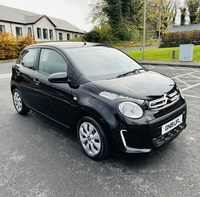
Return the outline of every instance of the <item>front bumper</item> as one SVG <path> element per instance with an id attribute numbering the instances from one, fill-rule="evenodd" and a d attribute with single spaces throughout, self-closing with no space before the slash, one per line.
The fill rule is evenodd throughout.
<path id="1" fill-rule="evenodd" d="M 125 149 L 127 153 L 147 153 L 151 152 L 152 149 L 150 148 L 145 148 L 147 149 L 143 148 L 145 149 L 141 148 L 136 148 L 130 147 L 128 146 L 126 140 L 127 142 L 127 140 L 124 135 L 125 132 L 129 132 L 126 130 L 121 130 L 120 133 L 121 138 Z"/>
<path id="2" fill-rule="evenodd" d="M 176 138 L 186 127 L 186 118 L 187 110 L 185 102 L 184 104 L 171 112 L 168 113 L 162 116 L 150 121 L 145 121 L 144 120 L 142 124 L 137 124 L 133 125 L 127 124 L 126 128 L 122 128 L 119 135 L 115 138 L 116 144 L 116 148 L 119 152 L 128 153 L 148 153 L 166 144 Z M 182 115 L 183 119 L 182 118 L 182 123 L 175 127 L 171 130 L 168 132 L 162 135 L 162 126 L 178 117 L 178 116 Z"/>

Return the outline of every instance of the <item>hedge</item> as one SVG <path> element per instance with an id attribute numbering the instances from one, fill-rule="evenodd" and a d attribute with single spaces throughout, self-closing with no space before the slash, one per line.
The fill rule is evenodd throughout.
<path id="1" fill-rule="evenodd" d="M 31 35 L 27 34 L 27 36 L 23 37 L 19 37 L 15 38 L 14 36 L 9 33 L 6 33 L 0 32 L 0 60 L 13 59 L 17 58 L 22 49 L 28 45 L 36 43 L 34 39 L 33 39 Z"/>
<path id="2" fill-rule="evenodd" d="M 187 43 L 196 44 L 200 44 L 200 30 L 191 30 L 191 31 L 173 32 L 163 32 L 162 35 L 162 40 L 160 46 L 161 47 L 172 47 L 179 46 L 181 44 L 189 44 Z"/>

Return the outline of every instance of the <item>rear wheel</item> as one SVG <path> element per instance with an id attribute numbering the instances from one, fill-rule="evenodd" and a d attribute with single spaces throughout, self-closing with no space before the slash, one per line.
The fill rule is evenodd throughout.
<path id="1" fill-rule="evenodd" d="M 23 115 L 27 114 L 29 110 L 27 108 L 23 101 L 20 93 L 18 89 L 14 89 L 13 92 L 13 101 L 15 108 L 18 113 Z"/>
<path id="2" fill-rule="evenodd" d="M 107 157 L 110 153 L 110 151 L 107 138 L 106 137 L 101 126 L 100 125 L 97 121 L 90 117 L 86 117 L 82 118 L 78 125 L 77 130 L 77 134 L 79 142 L 83 150 L 86 154 L 88 156 L 93 159 L 103 159 Z"/>

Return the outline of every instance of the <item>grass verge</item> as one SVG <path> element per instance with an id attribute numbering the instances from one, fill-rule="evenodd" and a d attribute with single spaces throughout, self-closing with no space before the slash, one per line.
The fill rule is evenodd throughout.
<path id="1" fill-rule="evenodd" d="M 162 48 L 150 49 L 146 49 L 144 52 L 144 59 L 147 60 L 152 60 L 169 61 L 179 61 L 179 57 L 180 47 L 174 47 L 170 48 Z M 199 45 L 195 45 L 197 46 L 194 46 L 193 57 L 193 61 L 199 62 L 200 60 L 200 47 Z M 137 60 L 142 60 L 142 51 L 138 50 L 130 52 L 127 52 L 127 54 Z M 172 51 L 175 50 L 175 59 L 172 59 Z"/>

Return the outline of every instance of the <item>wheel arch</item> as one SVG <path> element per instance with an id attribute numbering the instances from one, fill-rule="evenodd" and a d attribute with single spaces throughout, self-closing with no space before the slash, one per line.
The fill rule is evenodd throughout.
<path id="1" fill-rule="evenodd" d="M 13 90 L 18 88 L 14 85 L 11 85 L 11 92 L 13 95 Z"/>
<path id="2" fill-rule="evenodd" d="M 72 126 L 73 131 L 77 132 L 77 129 L 78 125 L 82 118 L 87 117 L 87 116 L 92 118 L 99 123 L 102 127 L 104 133 L 108 139 L 109 142 L 111 142 L 112 136 L 111 128 L 110 127 L 106 120 L 101 116 L 102 115 L 98 113 L 93 109 L 88 108 L 83 110 L 82 109 L 81 113 L 78 114 L 75 119 Z"/>
<path id="3" fill-rule="evenodd" d="M 19 89 L 14 86 L 12 86 L 11 89 L 12 93 L 13 103 L 17 112 L 22 115 L 26 115 L 29 111 L 29 110 L 24 102 L 20 92 Z"/>
<path id="4" fill-rule="evenodd" d="M 95 160 L 104 159 L 108 157 L 109 155 L 113 153 L 113 143 L 112 145 L 113 140 L 111 140 L 111 132 L 108 131 L 109 127 L 106 122 L 107 121 L 104 121 L 98 117 L 91 113 L 83 112 L 85 113 L 79 114 L 79 115 L 76 120 L 76 132 L 79 143 L 81 146 L 86 155 Z M 101 148 L 100 148 L 98 153 L 95 155 L 91 154 L 90 150 L 89 152 L 88 149 L 90 147 L 91 147 L 95 146 L 93 143 L 98 143 L 98 142 L 93 142 L 93 140 L 86 140 L 88 139 L 87 135 L 89 135 L 89 138 L 92 139 L 91 134 L 88 134 L 88 130 L 85 134 L 85 131 L 84 134 L 80 134 L 80 128 L 83 127 L 82 124 L 86 124 L 86 125 L 90 124 L 94 127 L 98 134 L 95 138 L 97 139 L 97 137 L 99 134 L 99 138 L 101 138 L 99 144 Z M 86 143 L 91 145 L 86 145 L 82 142 L 81 138 L 87 141 L 88 142 Z M 84 148 L 87 146 L 90 146 L 87 148 Z M 98 146 L 96 146 L 96 148 L 92 148 L 95 149 L 98 147 Z M 80 137 L 83 135 L 85 137 Z"/>

